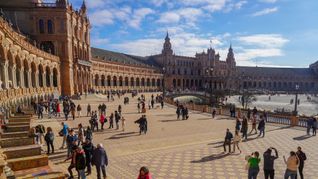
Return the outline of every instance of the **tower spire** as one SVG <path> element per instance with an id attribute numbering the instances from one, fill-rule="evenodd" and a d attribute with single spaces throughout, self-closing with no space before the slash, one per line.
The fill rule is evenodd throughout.
<path id="1" fill-rule="evenodd" d="M 86 6 L 86 2 L 87 1 L 83 0 L 82 4 L 81 9 L 83 12 L 86 12 L 87 8 Z"/>

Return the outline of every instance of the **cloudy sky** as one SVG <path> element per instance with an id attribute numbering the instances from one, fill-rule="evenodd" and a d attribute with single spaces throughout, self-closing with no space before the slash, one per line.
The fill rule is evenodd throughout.
<path id="1" fill-rule="evenodd" d="M 259 66 L 282 66 L 305 67 L 318 59 L 318 20 L 317 0 L 86 0 L 90 20 L 92 25 L 91 34 L 91 40 L 92 46 L 142 56 L 160 53 L 166 32 L 169 31 L 174 53 L 178 55 L 194 56 L 196 52 L 201 52 L 211 45 L 220 53 L 221 59 L 225 59 L 228 47 L 232 43 L 238 65 Z M 79 8 L 83 0 L 69 0 L 75 8 Z"/>

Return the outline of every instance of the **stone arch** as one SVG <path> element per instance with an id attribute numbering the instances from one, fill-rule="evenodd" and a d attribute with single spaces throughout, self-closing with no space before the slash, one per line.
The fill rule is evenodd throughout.
<path id="1" fill-rule="evenodd" d="M 36 86 L 36 76 L 37 70 L 36 66 L 34 62 L 32 62 L 31 65 L 31 84 L 34 89 Z"/>
<path id="2" fill-rule="evenodd" d="M 176 88 L 177 83 L 176 85 L 176 79 L 173 79 L 173 88 Z"/>
<path id="3" fill-rule="evenodd" d="M 25 59 L 23 62 L 24 70 L 23 74 L 24 72 L 24 85 L 26 88 L 30 88 L 29 83 L 29 72 L 30 68 L 27 60 Z"/>
<path id="4" fill-rule="evenodd" d="M 107 77 L 107 86 L 111 86 L 111 76 L 109 74 Z"/>
<path id="5" fill-rule="evenodd" d="M 151 86 L 150 85 L 150 79 L 148 77 L 146 83 L 147 87 Z"/>
<path id="6" fill-rule="evenodd" d="M 152 81 L 151 86 L 154 87 L 156 86 L 156 83 L 154 78 L 152 78 Z"/>
<path id="7" fill-rule="evenodd" d="M 8 73 L 9 87 L 12 88 L 14 87 L 15 79 L 14 80 L 15 74 L 15 67 L 16 69 L 15 64 L 16 66 L 15 58 L 11 51 L 9 49 L 8 54 Z"/>
<path id="8" fill-rule="evenodd" d="M 44 82 L 43 84 L 44 80 L 43 77 L 44 71 L 43 67 L 40 63 L 38 66 L 38 79 L 39 85 L 40 87 L 44 87 Z"/>
<path id="9" fill-rule="evenodd" d="M 101 86 L 105 87 L 106 86 L 105 83 L 105 76 L 104 73 L 101 77 Z"/>
<path id="10" fill-rule="evenodd" d="M 97 74 L 95 74 L 95 86 L 99 86 L 99 75 Z"/>
<path id="11" fill-rule="evenodd" d="M 157 79 L 157 87 L 158 87 L 162 86 L 160 84 L 160 79 Z"/>
<path id="12" fill-rule="evenodd" d="M 18 87 L 22 87 L 23 86 L 22 82 L 23 78 L 22 80 L 23 76 L 23 70 L 22 72 L 23 67 L 21 57 L 20 59 L 19 55 L 17 55 L 16 60 L 16 83 Z"/>
<path id="13" fill-rule="evenodd" d="M 141 86 L 144 87 L 145 85 L 145 79 L 143 78 L 141 78 Z"/>
<path id="14" fill-rule="evenodd" d="M 119 86 L 123 86 L 123 77 L 121 75 L 119 78 Z"/>
<path id="15" fill-rule="evenodd" d="M 46 86 L 49 87 L 51 86 L 51 77 L 50 79 L 51 75 L 51 71 L 49 67 L 47 65 L 45 70 L 46 72 L 46 77 L 45 75 L 46 81 Z"/>
<path id="16" fill-rule="evenodd" d="M 54 87 L 58 87 L 58 78 L 59 76 L 58 71 L 55 67 L 53 70 L 53 85 Z"/>
<path id="17" fill-rule="evenodd" d="M 136 81 L 136 86 L 139 87 L 140 85 L 140 80 L 137 76 Z"/>
<path id="18" fill-rule="evenodd" d="M 125 77 L 124 82 L 125 80 L 124 85 L 125 86 L 129 86 L 129 81 L 128 77 Z"/>
<path id="19" fill-rule="evenodd" d="M 134 77 L 131 77 L 130 80 L 130 86 L 133 87 L 135 86 L 134 81 Z"/>
<path id="20" fill-rule="evenodd" d="M 113 86 L 116 87 L 117 85 L 117 77 L 115 76 L 113 76 Z"/>

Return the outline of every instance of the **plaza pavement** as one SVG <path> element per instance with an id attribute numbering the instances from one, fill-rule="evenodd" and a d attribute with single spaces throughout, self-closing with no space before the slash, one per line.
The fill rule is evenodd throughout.
<path id="1" fill-rule="evenodd" d="M 116 96 L 114 102 L 107 102 L 106 97 L 101 95 L 91 95 L 86 98 L 75 102 L 82 104 L 82 115 L 86 114 L 86 104 L 90 103 L 95 110 L 99 104 L 104 102 L 107 106 L 107 116 L 116 109 L 119 103 L 123 108 L 123 115 L 126 119 L 126 132 L 106 129 L 103 131 L 94 133 L 93 144 L 103 143 L 107 151 L 109 159 L 109 165 L 107 168 L 108 178 L 115 179 L 133 179 L 137 178 L 140 166 L 148 166 L 154 179 L 194 179 L 198 178 L 217 179 L 246 179 L 247 176 L 245 156 L 255 151 L 260 151 L 262 159 L 262 153 L 269 147 L 277 147 L 279 154 L 279 159 L 275 161 L 276 174 L 276 178 L 283 178 L 284 171 L 286 166 L 283 161 L 283 155 L 287 156 L 291 150 L 296 150 L 296 146 L 302 146 L 304 151 L 307 155 L 308 160 L 305 163 L 305 167 L 304 171 L 306 178 L 311 179 L 318 178 L 317 149 L 318 145 L 318 141 L 317 137 L 309 137 L 304 136 L 305 132 L 302 128 L 289 128 L 288 126 L 274 125 L 266 125 L 266 138 L 259 138 L 255 135 L 249 136 L 250 140 L 247 142 L 239 143 L 243 154 L 236 153 L 231 155 L 223 154 L 223 140 L 226 128 L 230 128 L 232 132 L 234 131 L 235 121 L 223 116 L 219 116 L 215 119 L 211 119 L 209 114 L 191 111 L 189 120 L 179 122 L 176 118 L 175 109 L 172 105 L 167 105 L 161 110 L 158 103 L 155 109 L 147 110 L 148 127 L 148 131 L 147 135 L 139 135 L 139 130 L 138 125 L 133 123 L 142 115 L 137 113 L 137 98 L 132 99 L 129 93 L 130 101 L 130 105 L 123 105 L 123 96 L 119 100 Z M 55 150 L 55 154 L 49 156 L 50 160 L 54 163 L 64 168 L 66 173 L 69 162 L 63 162 L 66 157 L 66 150 L 59 150 Z M 64 119 L 61 118 L 57 119 L 49 119 L 37 120 L 36 123 L 40 123 L 52 127 L 56 135 L 61 128 L 60 123 Z M 88 125 L 89 117 L 82 117 L 75 120 L 65 122 L 71 127 L 76 128 L 78 123 Z M 62 138 L 57 136 L 54 143 L 57 149 L 61 146 Z M 262 166 L 264 166 L 262 160 L 259 178 L 263 178 Z M 93 167 L 93 174 L 87 178 L 96 178 L 96 172 Z M 148 92 L 146 99 L 150 99 L 150 95 Z M 42 148 L 46 150 L 46 146 Z"/>

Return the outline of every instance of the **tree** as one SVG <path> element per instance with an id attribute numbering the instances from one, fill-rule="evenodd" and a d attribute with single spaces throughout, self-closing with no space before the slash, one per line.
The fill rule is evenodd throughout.
<path id="1" fill-rule="evenodd" d="M 256 101 L 257 101 L 257 99 L 252 93 L 245 91 L 244 91 L 240 99 L 240 104 L 241 102 L 242 107 L 246 109 L 249 105 Z"/>

